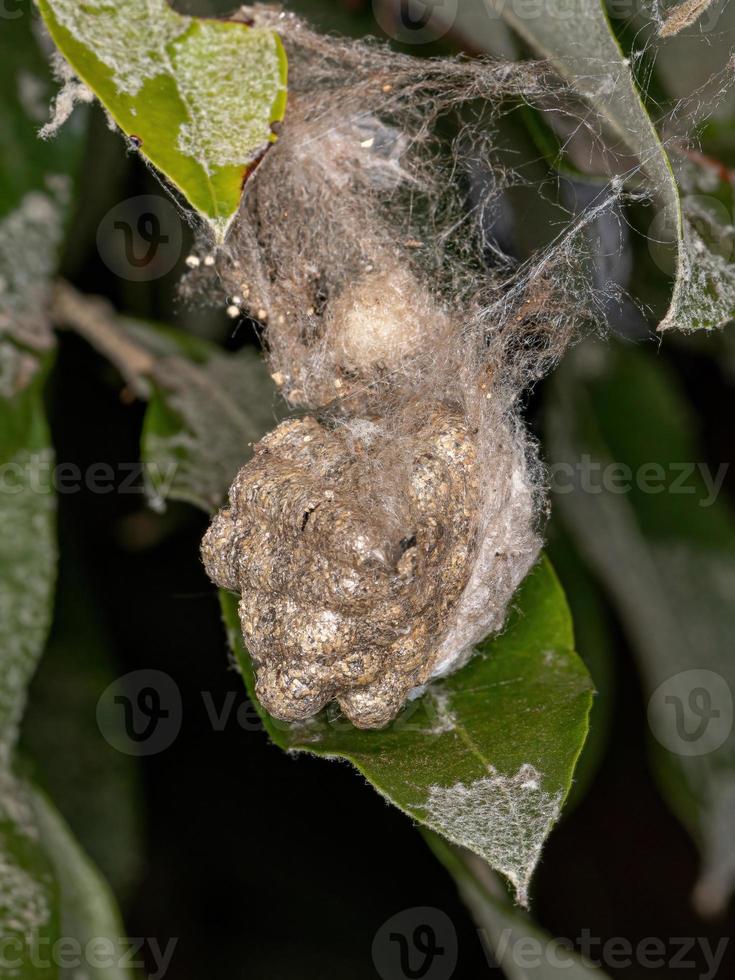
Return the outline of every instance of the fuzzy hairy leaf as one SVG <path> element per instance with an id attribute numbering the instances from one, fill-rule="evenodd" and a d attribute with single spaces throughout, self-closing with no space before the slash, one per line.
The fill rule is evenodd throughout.
<path id="1" fill-rule="evenodd" d="M 37 131 L 45 116 L 52 85 L 47 65 L 32 28 L 32 3 L 28 0 L 3 21 L 4 52 L 0 68 L 0 79 L 4 96 L 0 111 L 0 143 L 3 147 L 0 163 L 0 394 L 9 397 L 26 383 L 35 370 L 35 356 L 29 352 L 45 351 L 54 344 L 48 313 L 50 279 L 55 272 L 72 190 L 72 178 L 80 158 L 85 120 L 80 115 L 52 148 L 37 138 Z"/>
<path id="2" fill-rule="evenodd" d="M 69 828 L 46 796 L 34 787 L 28 790 L 41 846 L 48 857 L 56 879 L 59 897 L 60 913 L 59 932 L 66 941 L 72 940 L 74 945 L 69 950 L 69 957 L 78 960 L 79 971 L 72 974 L 88 980 L 129 980 L 133 975 L 124 927 L 113 896 L 107 884 L 79 846 Z M 49 968 L 45 967 L 42 973 L 42 977 L 50 977 Z"/>
<path id="3" fill-rule="evenodd" d="M 591 0 L 587 3 L 558 3 L 552 12 L 530 17 L 523 0 L 470 0 L 460 4 L 453 28 L 475 50 L 495 50 L 498 20 L 501 16 L 526 43 L 550 62 L 597 111 L 619 143 L 615 151 L 634 154 L 662 210 L 663 222 L 656 234 L 670 238 L 676 249 L 676 267 L 670 305 L 658 329 L 694 330 L 721 327 L 735 315 L 735 267 L 709 245 L 700 231 L 702 221 L 695 204 L 681 194 L 667 151 L 645 107 L 630 66 L 610 26 L 602 0 Z"/>
<path id="4" fill-rule="evenodd" d="M 10 397 L 0 397 L 0 568 L 3 572 L 0 581 L 0 932 L 4 938 L 3 957 L 15 977 L 31 980 L 40 977 L 52 980 L 59 975 L 58 964 L 49 961 L 49 951 L 58 937 L 78 939 L 106 935 L 99 930 L 107 899 L 95 885 L 96 876 L 65 830 L 62 841 L 56 816 L 46 803 L 39 819 L 38 795 L 15 771 L 15 751 L 28 686 L 43 651 L 51 620 L 56 572 L 55 498 L 50 488 L 53 454 L 42 401 L 47 364 L 36 364 L 27 383 Z M 104 970 L 93 975 L 117 980 L 123 973 Z M 0 359 L 13 347 L 7 342 L 0 349 Z"/>
<path id="5" fill-rule="evenodd" d="M 250 29 L 245 23 L 194 18 L 178 14 L 163 0 L 128 0 L 124 3 L 107 3 L 100 0 L 82 4 L 74 0 L 38 0 L 42 15 L 57 46 L 74 71 L 98 97 L 122 131 L 185 197 L 213 229 L 216 239 L 221 241 L 238 207 L 244 181 L 255 163 L 275 138 L 271 125 L 281 120 L 285 111 L 286 57 L 278 35 L 266 29 Z"/>
<path id="6" fill-rule="evenodd" d="M 153 385 L 143 428 L 141 451 L 146 468 L 149 498 L 154 509 L 163 507 L 166 498 L 189 502 L 209 513 L 220 506 L 235 475 L 249 455 L 251 444 L 263 436 L 277 422 L 277 406 L 273 386 L 262 357 L 251 348 L 232 355 L 205 341 L 172 329 L 128 319 L 122 321 L 129 335 L 156 356 L 152 379 Z"/>
<path id="7" fill-rule="evenodd" d="M 25 195 L 32 191 L 46 191 L 58 184 L 60 177 L 73 171 L 79 159 L 80 135 L 85 120 L 78 116 L 53 145 L 38 140 L 37 129 L 44 122 L 53 88 L 46 59 L 32 30 L 33 0 L 24 0 L 11 6 L 13 15 L 3 17 L 3 57 L 0 63 L 0 85 L 4 94 L 0 115 L 0 144 L 3 148 L 0 164 L 0 217 L 18 206 Z"/>
<path id="8" fill-rule="evenodd" d="M 518 901 L 527 905 L 529 883 L 545 839 L 560 814 L 587 731 L 592 692 L 589 675 L 573 649 L 572 624 L 561 588 L 547 560 L 543 560 L 522 585 L 510 623 L 501 635 L 481 645 L 481 652 L 461 671 L 434 685 L 421 697 L 410 703 L 394 723 L 384 730 L 358 730 L 330 708 L 303 724 L 291 725 L 273 719 L 256 703 L 252 665 L 242 643 L 235 596 L 222 593 L 223 610 L 231 644 L 250 694 L 273 741 L 283 749 L 348 759 L 382 795 L 417 821 L 481 855 L 513 884 Z"/>
<path id="9" fill-rule="evenodd" d="M 6 772 L 0 775 L 0 922 L 3 940 L 3 975 L 21 980 L 55 980 L 72 976 L 93 980 L 121 980 L 132 976 L 126 965 L 124 931 L 114 900 L 107 885 L 82 851 L 68 828 L 49 800 L 25 779 Z"/>
<path id="10" fill-rule="evenodd" d="M 28 703 L 21 727 L 20 754 L 33 760 L 33 782 L 52 799 L 62 818 L 72 827 L 77 841 L 119 897 L 127 900 L 138 879 L 142 865 L 141 789 L 136 759 L 116 749 L 108 741 L 113 723 L 124 733 L 122 715 L 112 714 L 106 719 L 105 734 L 100 729 L 96 712 L 101 693 L 115 680 L 111 641 L 97 609 L 98 590 L 72 537 L 66 535 L 61 553 L 53 628 L 42 660 L 29 688 Z M 80 593 L 88 599 L 84 604 L 79 602 Z"/>
<path id="11" fill-rule="evenodd" d="M 45 371 L 37 369 L 31 381 L 11 398 L 0 397 L 0 468 L 4 477 L 0 501 L 0 690 L 0 930 L 4 939 L 4 957 L 13 963 L 14 975 L 22 978 L 57 977 L 57 968 L 37 965 L 35 951 L 45 942 L 53 943 L 60 933 L 59 887 L 50 858 L 43 847 L 35 815 L 31 790 L 14 772 L 14 754 L 28 686 L 43 650 L 51 618 L 56 569 L 55 498 L 46 488 L 53 459 L 42 399 Z"/>
<path id="12" fill-rule="evenodd" d="M 14 971 L 3 974 L 26 980 L 35 980 L 42 977 L 56 980 L 58 973 L 56 966 L 44 967 L 34 962 L 34 951 L 45 946 L 47 951 L 60 935 L 59 892 L 52 864 L 41 844 L 33 806 L 32 791 L 5 764 L 0 771 L 0 934 L 3 938 L 3 963 Z"/>
<path id="13" fill-rule="evenodd" d="M 0 503 L 0 661 L 0 767 L 7 767 L 17 738 L 19 724 L 25 705 L 25 692 L 42 652 L 51 618 L 56 569 L 55 498 L 47 488 L 53 457 L 42 399 L 45 371 L 37 370 L 29 384 L 12 398 L 0 397 L 0 465 L 3 481 Z"/>
<path id="14" fill-rule="evenodd" d="M 731 648 L 735 622 L 732 597 L 735 584 L 735 516 L 716 492 L 723 473 L 703 470 L 685 400 L 661 366 L 648 353 L 632 348 L 616 348 L 608 354 L 593 343 L 578 350 L 558 375 L 549 421 L 549 450 L 554 460 L 571 464 L 576 477 L 574 493 L 558 495 L 557 506 L 579 549 L 610 592 L 630 636 L 649 698 L 648 714 L 653 762 L 664 795 L 698 842 L 703 864 L 695 899 L 701 911 L 711 913 L 724 907 L 735 885 L 735 851 L 731 830 L 735 814 L 735 738 L 732 701 L 735 679 Z M 600 473 L 613 464 L 624 467 L 612 489 L 596 482 L 592 491 L 584 485 L 584 473 Z M 631 485 L 629 492 L 614 492 L 621 479 Z M 586 457 L 592 470 L 577 464 Z"/>
<path id="15" fill-rule="evenodd" d="M 0 165 L 0 932 L 3 939 L 3 975 L 30 980 L 60 977 L 58 964 L 49 959 L 53 942 L 62 937 L 104 936 L 106 899 L 67 831 L 58 832 L 58 816 L 17 773 L 15 753 L 19 727 L 26 703 L 26 692 L 44 648 L 52 614 L 57 558 L 54 496 L 50 487 L 54 457 L 44 411 L 43 390 L 54 344 L 48 317 L 50 282 L 56 268 L 73 173 L 80 154 L 81 118 L 53 149 L 36 139 L 50 90 L 48 70 L 34 37 L 29 3 L 23 3 L 3 20 L 4 53 L 0 67 L 4 96 L 0 109 L 0 136 L 4 149 Z M 84 975 L 119 980 L 122 972 L 104 970 Z"/>

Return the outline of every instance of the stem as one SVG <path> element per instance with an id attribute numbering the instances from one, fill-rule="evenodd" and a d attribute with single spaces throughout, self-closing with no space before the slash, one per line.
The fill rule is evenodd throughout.
<path id="1" fill-rule="evenodd" d="M 116 366 L 128 386 L 140 397 L 146 397 L 151 393 L 147 377 L 152 374 L 155 364 L 154 356 L 123 333 L 118 326 L 118 316 L 112 305 L 100 296 L 87 296 L 80 293 L 64 280 L 59 280 L 55 285 L 51 303 L 51 316 L 57 328 L 72 329 Z"/>

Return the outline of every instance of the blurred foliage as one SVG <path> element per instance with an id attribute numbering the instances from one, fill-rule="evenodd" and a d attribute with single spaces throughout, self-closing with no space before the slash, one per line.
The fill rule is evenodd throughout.
<path id="1" fill-rule="evenodd" d="M 52 345 L 45 307 L 51 286 L 44 278 L 53 275 L 65 210 L 71 195 L 71 175 L 80 157 L 80 118 L 56 148 L 39 143 L 35 134 L 49 94 L 49 73 L 34 34 L 29 4 L 24 4 L 3 24 L 11 45 L 0 69 L 6 76 L 8 95 L 0 112 L 0 130 L 6 149 L 0 169 L 0 422 L 0 465 L 4 482 L 0 496 L 0 667 L 0 865 L 0 930 L 4 938 L 3 965 L 19 978 L 62 976 L 51 950 L 58 938 L 72 939 L 83 945 L 88 936 L 121 935 L 103 884 L 81 853 L 52 807 L 17 770 L 16 745 L 26 702 L 26 690 L 42 654 L 51 620 L 56 573 L 55 503 L 52 485 L 54 457 L 45 415 L 44 387 L 52 356 L 47 351 Z M 124 974 L 114 967 L 94 975 L 119 978 Z"/>
<path id="2" fill-rule="evenodd" d="M 79 163 L 85 113 L 79 113 L 53 142 L 41 142 L 36 134 L 47 118 L 49 104 L 56 87 L 49 72 L 48 49 L 43 51 L 38 41 L 32 0 L 23 0 L 13 7 L 12 16 L 3 15 L 3 57 L 0 63 L 0 83 L 5 94 L 0 119 L 0 142 L 4 148 L 0 168 L 0 218 L 19 204 L 23 196 L 30 191 L 47 189 L 52 176 L 72 174 Z"/>
<path id="3" fill-rule="evenodd" d="M 574 493 L 557 495 L 556 504 L 579 549 L 609 590 L 639 658 L 643 682 L 651 699 L 649 710 L 654 763 L 667 799 L 696 836 L 703 853 L 703 871 L 695 896 L 702 912 L 718 912 L 725 908 L 735 881 L 735 857 L 730 830 L 735 812 L 735 734 L 712 724 L 710 740 L 692 754 L 678 729 L 679 715 L 663 698 L 680 699 L 690 721 L 697 721 L 697 697 L 712 698 L 715 711 L 723 711 L 712 676 L 735 691 L 735 677 L 728 643 L 735 630 L 735 519 L 729 507 L 718 495 L 723 473 L 710 470 L 698 448 L 690 412 L 672 377 L 649 353 L 620 346 L 608 351 L 591 341 L 574 352 L 558 372 L 548 410 L 548 449 L 554 461 L 574 467 Z M 665 693 L 655 693 L 666 681 L 672 683 Z"/>
<path id="4" fill-rule="evenodd" d="M 606 980 L 607 974 L 596 965 L 589 965 L 563 941 L 555 941 L 552 936 L 539 928 L 527 914 L 512 905 L 493 872 L 473 855 L 459 847 L 453 846 L 431 832 L 422 831 L 431 850 L 452 876 L 479 929 L 488 953 L 509 980 L 527 980 L 530 974 L 537 980 L 557 980 L 562 977 L 572 980 Z M 517 955 L 517 950 L 525 948 L 531 955 L 532 966 L 527 967 L 523 957 Z"/>
<path id="5" fill-rule="evenodd" d="M 123 906 L 129 898 L 142 870 L 139 774 L 134 759 L 121 753 L 104 739 L 95 717 L 99 696 L 117 676 L 110 658 L 111 644 L 95 607 L 79 603 L 79 594 L 92 592 L 80 556 L 74 553 L 75 541 L 64 541 L 53 628 L 43 659 L 29 690 L 29 702 L 22 727 L 21 744 L 24 755 L 33 761 L 34 780 L 55 803 L 64 819 L 73 828 L 80 844 L 100 869 Z"/>

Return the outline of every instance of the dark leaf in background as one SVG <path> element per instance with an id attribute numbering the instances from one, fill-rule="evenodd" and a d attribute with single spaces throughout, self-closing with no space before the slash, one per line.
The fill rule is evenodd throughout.
<path id="1" fill-rule="evenodd" d="M 676 257 L 673 288 L 668 311 L 661 323 L 661 329 L 709 329 L 725 325 L 735 313 L 735 271 L 717 250 L 713 251 L 701 233 L 697 216 L 682 197 L 667 151 L 644 104 L 632 72 L 630 59 L 625 56 L 609 24 L 604 3 L 598 0 L 578 5 L 558 5 L 550 15 L 528 17 L 522 0 L 467 0 L 459 5 L 451 27 L 459 38 L 465 38 L 472 51 L 494 51 L 497 47 L 499 18 L 503 19 L 535 53 L 549 59 L 571 86 L 596 109 L 608 129 L 607 142 L 619 157 L 620 176 L 631 182 L 643 177 L 661 207 L 662 216 L 656 237 L 675 245 Z M 640 173 L 631 168 L 630 152 L 639 161 Z"/>
<path id="2" fill-rule="evenodd" d="M 548 409 L 548 446 L 554 462 L 569 465 L 575 492 L 556 495 L 556 504 L 580 551 L 608 589 L 627 630 L 638 660 L 649 701 L 648 714 L 654 765 L 665 797 L 696 838 L 704 861 L 694 900 L 704 914 L 723 910 L 735 882 L 735 854 L 731 831 L 735 810 L 735 743 L 732 696 L 735 686 L 731 642 L 735 626 L 735 519 L 724 500 L 717 499 L 723 473 L 704 466 L 697 444 L 693 421 L 672 377 L 651 352 L 617 345 L 608 350 L 592 341 L 575 351 L 554 380 L 554 398 Z"/>
<path id="3" fill-rule="evenodd" d="M 153 508 L 162 509 L 166 498 L 186 501 L 208 512 L 215 510 L 224 500 L 234 476 L 250 455 L 250 446 L 266 433 L 284 413 L 262 356 L 250 347 L 232 355 L 225 353 L 214 345 L 172 329 L 126 319 L 124 326 L 130 336 L 156 356 L 153 374 L 154 387 L 149 400 L 142 436 L 141 455 L 146 466 L 150 500 Z"/>

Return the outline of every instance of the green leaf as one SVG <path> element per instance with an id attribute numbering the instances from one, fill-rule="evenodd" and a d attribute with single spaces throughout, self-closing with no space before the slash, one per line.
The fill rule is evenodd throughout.
<path id="1" fill-rule="evenodd" d="M 66 953 L 69 962 L 78 964 L 61 974 L 84 977 L 84 980 L 132 980 L 132 971 L 126 964 L 130 961 L 128 944 L 125 939 L 125 930 L 114 898 L 107 884 L 79 846 L 62 818 L 45 795 L 37 789 L 29 789 L 29 795 L 41 847 L 48 856 L 57 882 L 61 911 L 60 932 L 68 946 Z M 49 969 L 44 967 L 41 976 L 50 977 Z"/>
<path id="2" fill-rule="evenodd" d="M 156 356 L 152 390 L 143 428 L 141 451 L 146 470 L 148 493 L 153 508 L 162 509 L 166 499 L 187 501 L 211 514 L 221 504 L 237 471 L 249 457 L 251 444 L 259 440 L 278 420 L 278 400 L 263 359 L 255 350 L 246 348 L 235 354 L 225 353 L 213 344 L 172 329 L 126 319 L 121 321 L 129 335 Z"/>
<path id="3" fill-rule="evenodd" d="M 70 177 L 79 161 L 83 119 L 79 118 L 53 149 L 36 138 L 51 91 L 47 65 L 36 43 L 29 3 L 22 3 L 3 20 L 4 53 L 0 68 L 4 97 L 0 110 L 0 140 L 5 150 L 0 161 L 0 539 L 0 863 L 0 934 L 3 938 L 3 974 L 26 980 L 55 980 L 60 972 L 48 956 L 58 937 L 78 935 L 67 904 L 82 911 L 65 875 L 59 875 L 59 861 L 68 867 L 78 856 L 68 835 L 60 842 L 60 851 L 50 856 L 45 823 L 39 820 L 37 793 L 14 772 L 14 759 L 19 726 L 25 708 L 27 687 L 41 657 L 51 620 L 57 556 L 52 470 L 54 458 L 44 412 L 43 391 L 54 342 L 47 311 L 71 190 Z M 99 891 L 88 898 L 88 909 L 105 910 Z M 91 921 L 89 935 L 102 935 L 100 916 Z M 93 974 L 117 980 L 120 971 Z"/>
<path id="4" fill-rule="evenodd" d="M 21 778 L 5 773 L 0 776 L 2 799 L 0 806 L 0 924 L 3 940 L 3 975 L 24 980 L 54 980 L 61 977 L 82 976 L 91 980 L 131 980 L 131 971 L 124 966 L 126 949 L 125 934 L 117 908 L 108 887 L 81 850 L 64 822 L 45 795 Z"/>
<path id="5" fill-rule="evenodd" d="M 37 370 L 28 385 L 12 398 L 0 397 L 0 475 L 2 482 L 0 499 L 0 655 L 0 768 L 7 768 L 18 735 L 18 726 L 24 710 L 26 689 L 42 652 L 51 618 L 56 569 L 55 500 L 51 490 L 51 472 L 53 457 L 43 406 L 45 371 Z"/>
<path id="6" fill-rule="evenodd" d="M 12 397 L 0 397 L 0 474 L 3 480 L 0 501 L 0 731 L 0 932 L 18 950 L 22 966 L 18 975 L 24 978 L 38 976 L 25 950 L 27 935 L 53 940 L 57 931 L 56 886 L 50 866 L 39 845 L 27 791 L 10 769 L 20 722 L 24 710 L 27 686 L 41 656 L 51 618 L 56 568 L 55 499 L 47 486 L 53 459 L 42 401 L 45 372 L 37 369 L 34 361 L 35 374 L 26 386 Z"/>
<path id="7" fill-rule="evenodd" d="M 0 934 L 3 938 L 3 960 L 9 975 L 26 980 L 45 978 L 56 980 L 58 972 L 55 966 L 46 968 L 34 961 L 36 951 L 44 948 L 48 950 L 58 938 L 60 931 L 58 886 L 51 863 L 39 842 L 32 795 L 27 785 L 14 775 L 5 763 L 0 770 Z"/>
<path id="8" fill-rule="evenodd" d="M 14 771 L 14 754 L 28 686 L 41 656 L 51 619 L 56 568 L 55 499 L 51 490 L 53 457 L 43 406 L 43 389 L 48 363 L 39 366 L 32 358 L 34 371 L 26 384 L 11 397 L 0 397 L 0 585 L 0 933 L 3 937 L 3 957 L 16 978 L 53 980 L 60 975 L 49 953 L 58 937 L 97 937 L 107 914 L 107 899 L 99 889 L 91 892 L 93 872 L 83 861 L 67 835 L 60 840 L 61 831 L 51 821 L 47 806 L 39 817 L 37 794 Z M 120 971 L 95 973 L 116 980 Z M 96 919 L 81 918 L 95 912 Z"/>
<path id="9" fill-rule="evenodd" d="M 63 535 L 53 629 L 47 647 L 29 690 L 28 703 L 21 729 L 21 752 L 33 762 L 33 782 L 49 796 L 83 848 L 121 900 L 126 901 L 137 884 L 142 865 L 141 788 L 136 760 L 110 745 L 109 726 L 117 724 L 123 734 L 123 717 L 114 713 L 106 721 L 105 735 L 101 732 L 96 713 L 100 695 L 116 678 L 111 656 L 112 645 L 98 611 L 96 582 L 92 581 L 73 535 Z M 79 602 L 80 593 L 86 597 L 84 604 Z"/>
<path id="10" fill-rule="evenodd" d="M 598 112 L 616 141 L 613 151 L 634 154 L 662 208 L 663 222 L 658 231 L 662 237 L 669 237 L 676 248 L 676 269 L 670 305 L 658 329 L 709 329 L 725 325 L 735 314 L 735 267 L 710 247 L 698 230 L 701 221 L 696 211 L 689 211 L 687 199 L 682 199 L 669 157 L 641 98 L 630 65 L 609 25 L 603 1 L 595 0 L 581 4 L 560 5 L 543 16 L 529 16 L 523 0 L 468 0 L 459 5 L 454 27 L 459 35 L 468 37 L 474 50 L 494 50 L 497 19 L 501 17 L 538 53 L 548 60 Z"/>
<path id="11" fill-rule="evenodd" d="M 613 623 L 603 590 L 594 580 L 576 551 L 568 534 L 564 534 L 559 521 L 552 515 L 547 552 L 558 575 L 568 601 L 573 622 L 577 648 L 591 676 L 596 692 L 589 719 L 590 730 L 575 771 L 575 779 L 566 808 L 566 813 L 584 797 L 601 763 L 609 743 L 615 705 L 615 653 L 612 642 Z"/>
<path id="12" fill-rule="evenodd" d="M 0 394 L 9 397 L 27 382 L 34 369 L 34 361 L 27 351 L 45 352 L 54 344 L 48 313 L 50 279 L 55 274 L 72 188 L 71 175 L 75 172 L 81 153 L 84 118 L 79 116 L 53 147 L 37 139 L 37 131 L 46 114 L 51 85 L 47 63 L 39 48 L 33 28 L 32 6 L 29 0 L 3 19 L 4 52 L 0 68 L 0 81 L 4 95 L 0 108 L 0 145 L 4 146 L 0 160 Z"/>
<path id="13" fill-rule="evenodd" d="M 0 112 L 0 144 L 4 148 L 0 160 L 0 217 L 18 206 L 25 195 L 32 191 L 49 191 L 75 169 L 80 157 L 80 137 L 86 121 L 80 114 L 53 145 L 37 139 L 37 131 L 45 119 L 53 90 L 46 57 L 42 53 L 33 30 L 33 0 L 24 0 L 13 6 L 12 17 L 7 10 L 3 19 L 3 57 L 0 63 L 0 86 L 4 94 Z"/>
<path id="14" fill-rule="evenodd" d="M 723 909 L 735 885 L 735 850 L 731 830 L 735 806 L 735 739 L 732 697 L 735 685 L 732 639 L 735 629 L 732 584 L 735 580 L 735 518 L 724 500 L 716 499 L 718 474 L 702 466 L 684 396 L 652 353 L 617 346 L 609 352 L 590 343 L 571 356 L 556 378 L 548 428 L 549 449 L 555 461 L 570 462 L 578 476 L 573 493 L 558 494 L 556 504 L 580 551 L 608 589 L 629 634 L 649 699 L 648 714 L 653 764 L 665 798 L 696 839 L 704 861 L 694 898 L 701 912 L 710 913 Z M 607 488 L 600 478 L 614 464 L 619 475 Z M 584 474 L 592 481 L 585 489 Z"/>
<path id="15" fill-rule="evenodd" d="M 509 980 L 560 980 L 606 980 L 607 975 L 596 966 L 590 965 L 564 942 L 555 939 L 543 930 L 525 913 L 511 906 L 497 878 L 484 862 L 466 851 L 450 845 L 431 832 L 424 832 L 424 836 L 431 849 L 454 879 L 463 900 L 473 915 L 489 959 L 489 965 L 497 964 Z M 534 966 L 528 966 L 529 958 L 534 962 Z"/>
<path id="16" fill-rule="evenodd" d="M 128 0 L 124 3 L 80 3 L 76 0 L 37 0 L 54 41 L 75 72 L 98 97 L 119 127 L 211 226 L 217 240 L 222 241 L 237 210 L 246 177 L 275 137 L 271 126 L 283 118 L 286 101 L 286 57 L 279 37 L 268 29 L 250 28 L 242 22 L 192 18 L 178 14 L 163 0 Z"/>
<path id="17" fill-rule="evenodd" d="M 391 802 L 417 821 L 481 855 L 513 884 L 518 901 L 527 905 L 529 883 L 545 839 L 558 818 L 571 784 L 573 770 L 586 736 L 592 691 L 589 675 L 573 649 L 572 624 L 561 588 L 548 562 L 544 559 L 521 585 L 516 610 L 503 634 L 481 645 L 480 652 L 463 670 L 431 686 L 424 696 L 412 702 L 386 730 L 360 731 L 331 709 L 302 724 L 290 725 L 274 720 L 256 703 L 252 665 L 242 643 L 235 596 L 222 594 L 223 611 L 230 641 L 251 697 L 273 741 L 283 749 L 347 759 Z"/>

